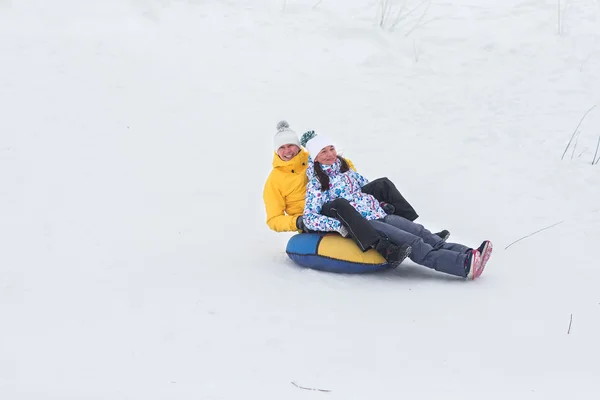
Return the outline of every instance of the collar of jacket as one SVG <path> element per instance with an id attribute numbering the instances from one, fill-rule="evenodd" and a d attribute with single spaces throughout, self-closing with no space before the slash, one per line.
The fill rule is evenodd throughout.
<path id="1" fill-rule="evenodd" d="M 341 162 L 338 158 L 332 165 L 325 165 L 321 164 L 322 169 L 329 177 L 337 175 L 340 172 L 341 168 Z"/>
<path id="2" fill-rule="evenodd" d="M 306 170 L 308 163 L 308 153 L 302 149 L 295 157 L 288 161 L 282 160 L 275 152 L 272 164 L 273 168 L 288 173 L 293 173 L 304 174 Z"/>

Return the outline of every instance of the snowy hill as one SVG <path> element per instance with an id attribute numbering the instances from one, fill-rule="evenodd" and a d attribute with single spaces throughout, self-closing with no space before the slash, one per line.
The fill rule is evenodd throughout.
<path id="1" fill-rule="evenodd" d="M 149 1 L 2 0 L 0 10 L 0 399 L 399 399 L 597 399 L 600 395 L 600 274 L 597 244 L 600 239 L 600 165 L 591 165 L 600 138 L 600 1 L 571 0 L 562 5 L 560 34 L 555 0 L 473 0 L 392 2 L 382 28 L 380 0 Z M 422 215 L 418 221 L 433 230 L 450 229 L 454 241 L 476 246 L 485 238 L 494 241 L 495 251 L 480 281 L 458 281 L 407 262 L 392 272 L 362 276 L 334 275 L 298 268 L 283 251 L 290 234 L 276 234 L 266 227 L 261 188 L 270 170 L 272 137 L 278 120 L 286 118 L 298 133 L 311 128 L 331 135 L 367 178 L 389 176 Z"/>

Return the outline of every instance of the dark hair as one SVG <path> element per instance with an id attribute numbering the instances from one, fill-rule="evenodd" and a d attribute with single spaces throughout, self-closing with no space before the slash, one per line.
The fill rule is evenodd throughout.
<path id="1" fill-rule="evenodd" d="M 319 180 L 321 184 L 321 191 L 326 191 L 329 189 L 329 185 L 330 181 L 329 177 L 323 170 L 320 163 L 315 161 L 314 164 L 314 168 L 316 175 Z M 342 156 L 337 156 L 341 163 L 340 173 L 345 173 L 350 169 L 347 162 Z"/>

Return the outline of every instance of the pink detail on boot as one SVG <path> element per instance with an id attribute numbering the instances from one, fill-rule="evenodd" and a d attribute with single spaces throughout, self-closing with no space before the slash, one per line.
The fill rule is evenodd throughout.
<path id="1" fill-rule="evenodd" d="M 481 275 L 482 270 L 477 275 L 479 268 L 480 270 L 481 262 L 481 256 L 478 250 L 473 248 L 472 253 L 471 260 L 471 264 L 467 278 L 471 280 L 475 279 L 480 275 Z"/>
<path id="2" fill-rule="evenodd" d="M 481 259 L 481 263 L 478 269 L 474 275 L 473 279 L 477 278 L 482 274 L 485 267 L 491 256 L 493 250 L 493 246 L 491 242 L 489 241 L 484 242 L 486 243 L 483 249 L 482 248 Z"/>

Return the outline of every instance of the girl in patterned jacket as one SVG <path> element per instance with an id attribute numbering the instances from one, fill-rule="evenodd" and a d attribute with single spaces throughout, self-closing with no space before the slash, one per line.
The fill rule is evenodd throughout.
<path id="1" fill-rule="evenodd" d="M 308 229 L 316 231 L 331 231 L 344 232 L 339 220 L 320 214 L 324 204 L 340 198 L 346 199 L 376 230 L 398 246 L 411 246 L 409 257 L 414 262 L 445 273 L 468 279 L 476 279 L 481 275 L 492 252 L 492 243 L 486 239 L 477 249 L 454 243 L 448 243 L 422 226 L 397 215 L 388 215 L 373 196 L 362 192 L 361 188 L 368 183 L 367 179 L 357 172 L 349 168 L 345 159 L 337 155 L 333 142 L 323 135 L 316 135 L 312 132 L 307 132 L 302 136 L 301 143 L 309 152 L 309 165 L 307 169 L 308 182 L 303 219 L 304 224 Z"/>
<path id="2" fill-rule="evenodd" d="M 282 121 L 277 124 L 277 133 L 274 138 L 274 149 L 273 168 L 265 184 L 263 197 L 267 214 L 267 223 L 271 229 L 282 232 L 295 230 L 308 232 L 302 221 L 306 195 L 308 154 L 305 150 L 301 149 L 299 138 L 286 121 Z M 343 222 L 344 226 L 340 225 L 339 232 L 345 237 L 349 236 L 363 252 L 373 248 L 383 256 L 389 264 L 400 264 L 407 256 L 411 246 L 396 246 L 374 228 L 344 198 L 339 198 L 322 206 L 322 213 Z M 416 212 L 400 193 L 392 182 L 385 178 L 379 178 L 362 189 L 385 201 L 382 206 L 391 213 L 396 213 L 413 220 L 418 217 Z M 443 230 L 440 235 L 447 236 L 450 232 Z M 350 160 L 346 160 L 350 168 L 354 168 Z"/>

